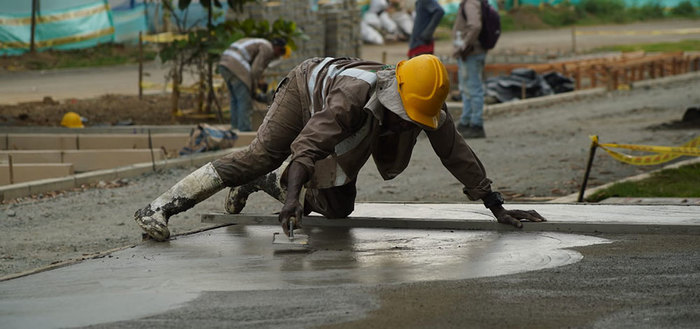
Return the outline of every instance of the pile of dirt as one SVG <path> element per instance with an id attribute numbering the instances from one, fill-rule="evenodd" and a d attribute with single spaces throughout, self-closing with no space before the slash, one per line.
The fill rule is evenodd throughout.
<path id="1" fill-rule="evenodd" d="M 145 125 L 197 124 L 202 122 L 209 123 L 219 123 L 215 109 L 209 114 L 193 111 L 193 115 L 177 116 L 172 115 L 171 96 L 163 93 L 162 95 L 145 95 L 140 100 L 138 96 L 118 95 L 106 95 L 91 99 L 72 99 L 60 102 L 54 100 L 49 97 L 39 102 L 29 102 L 12 105 L 0 105 L 0 126 L 43 126 L 58 127 L 64 114 L 71 111 L 86 119 L 85 126 Z M 179 103 L 180 108 L 195 108 L 196 101 L 194 97 L 182 96 Z"/>

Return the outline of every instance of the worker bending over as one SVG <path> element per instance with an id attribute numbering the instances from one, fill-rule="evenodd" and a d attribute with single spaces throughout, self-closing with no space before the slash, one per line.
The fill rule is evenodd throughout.
<path id="1" fill-rule="evenodd" d="M 169 238 L 168 218 L 186 210 L 226 187 L 230 187 L 225 206 L 228 213 L 240 213 L 250 193 L 261 190 L 284 203 L 278 218 L 288 235 L 288 221 L 292 219 L 294 227 L 300 227 L 302 216 L 314 211 L 328 218 L 346 218 L 354 210 L 357 174 L 371 156 L 384 180 L 393 179 L 407 167 L 414 146 L 421 131 L 425 132 L 435 152 L 443 164 L 464 187 L 463 191 L 470 200 L 482 200 L 500 223 L 521 227 L 521 219 L 537 222 L 546 220 L 534 211 L 504 210 L 502 195 L 492 190 L 483 165 L 459 133 L 444 103 L 450 89 L 446 69 L 439 59 L 432 55 L 421 55 L 401 62 L 396 67 L 350 58 L 311 58 L 296 66 L 278 86 L 273 102 L 251 145 L 205 165 L 190 174 L 145 207 L 136 211 L 135 220 L 152 238 L 163 241 Z M 289 157 L 288 166 L 282 165 Z"/>

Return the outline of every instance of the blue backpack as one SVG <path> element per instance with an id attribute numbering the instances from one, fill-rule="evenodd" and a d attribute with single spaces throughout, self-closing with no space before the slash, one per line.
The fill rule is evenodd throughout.
<path id="1" fill-rule="evenodd" d="M 478 38 L 481 45 L 485 50 L 489 50 L 495 47 L 496 44 L 501 33 L 501 29 L 500 16 L 496 10 L 488 3 L 488 0 L 480 0 L 481 6 L 482 27 Z M 464 5 L 467 0 L 463 0 L 459 7 L 464 19 L 467 20 L 466 16 L 464 13 Z"/>

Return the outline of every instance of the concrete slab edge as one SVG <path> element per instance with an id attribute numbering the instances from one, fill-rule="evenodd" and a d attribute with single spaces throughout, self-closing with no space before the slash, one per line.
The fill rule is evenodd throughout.
<path id="1" fill-rule="evenodd" d="M 652 175 L 660 171 L 668 169 L 673 169 L 693 164 L 700 163 L 700 158 L 693 158 L 668 165 L 656 170 L 646 173 L 634 176 L 629 177 L 602 185 L 590 188 L 587 188 L 584 192 L 584 197 L 591 195 L 600 190 L 606 189 L 615 184 L 625 182 L 632 182 L 642 180 L 648 178 Z M 579 191 L 553 200 L 548 201 L 548 203 L 577 203 Z"/>
<path id="2" fill-rule="evenodd" d="M 364 228 L 420 229 L 461 230 L 480 230 L 512 232 L 510 231 L 579 233 L 594 234 L 600 233 L 621 234 L 700 234 L 700 229 L 699 225 L 623 223 L 617 222 L 612 223 L 598 222 L 587 223 L 583 222 L 558 222 L 524 223 L 523 229 L 518 229 L 511 226 L 498 223 L 494 220 L 461 220 L 434 218 L 426 219 L 418 219 L 359 217 L 351 217 L 347 219 L 339 220 L 328 219 L 316 216 L 304 217 L 304 226 L 309 227 L 331 227 Z M 202 214 L 201 219 L 202 223 L 238 225 L 270 225 L 275 226 L 279 225 L 277 215 L 244 214 L 240 215 L 218 214 Z"/>
<path id="3" fill-rule="evenodd" d="M 218 158 L 241 148 L 229 149 L 182 157 L 174 159 L 152 162 L 135 164 L 116 168 L 81 173 L 65 177 L 39 180 L 23 183 L 0 186 L 0 202 L 41 193 L 79 188 L 83 185 L 94 183 L 101 181 L 110 181 L 123 178 L 133 177 L 150 172 L 174 168 L 201 166 Z"/>

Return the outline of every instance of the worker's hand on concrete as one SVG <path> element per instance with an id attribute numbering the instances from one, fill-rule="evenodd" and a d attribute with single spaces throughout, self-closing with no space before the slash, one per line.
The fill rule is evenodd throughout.
<path id="1" fill-rule="evenodd" d="M 299 200 L 291 200 L 288 198 L 279 215 L 279 220 L 283 229 L 284 233 L 288 236 L 290 235 L 289 228 L 289 222 L 291 219 L 293 229 L 301 228 L 301 221 L 303 213 L 303 208 Z"/>
<path id="2" fill-rule="evenodd" d="M 279 215 L 279 220 L 286 235 L 289 236 L 289 221 L 292 220 L 293 228 L 300 228 L 303 211 L 303 205 L 301 201 L 301 191 L 303 184 L 307 182 L 310 177 L 302 165 L 294 161 L 287 167 L 287 194 L 285 203 Z"/>
<path id="3" fill-rule="evenodd" d="M 498 222 L 503 224 L 512 225 L 518 228 L 522 228 L 523 225 L 521 221 L 526 220 L 533 222 L 543 222 L 547 220 L 534 210 L 506 210 L 501 206 L 491 208 L 491 210 Z"/>

